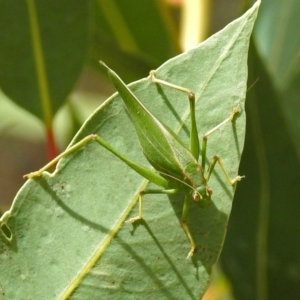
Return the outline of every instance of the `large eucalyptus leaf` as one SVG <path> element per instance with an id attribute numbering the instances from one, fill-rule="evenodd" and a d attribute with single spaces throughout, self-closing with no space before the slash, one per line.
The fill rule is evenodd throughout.
<path id="1" fill-rule="evenodd" d="M 127 166 L 96 143 L 91 142 L 84 147 L 62 159 L 53 175 L 45 172 L 41 178 L 28 180 L 18 194 L 11 209 L 2 216 L 1 222 L 0 289 L 7 299 L 104 299 L 138 299 L 142 298 L 161 299 L 199 299 L 204 293 L 208 285 L 212 266 L 217 260 L 223 244 L 234 192 L 234 188 L 228 184 L 218 167 L 212 176 L 209 184 L 213 190 L 213 203 L 205 210 L 191 202 L 188 223 L 197 245 L 197 251 L 190 261 L 185 258 L 191 246 L 180 224 L 183 201 L 182 193 L 170 198 L 160 195 L 146 195 L 144 201 L 144 221 L 132 225 L 124 224 L 125 219 L 137 215 L 137 194 L 149 184 Z M 242 150 L 245 131 L 245 121 L 244 104 L 247 74 L 247 55 L 249 39 L 256 16 L 259 2 L 244 15 L 194 49 L 170 60 L 155 71 L 157 77 L 189 88 L 196 93 L 196 112 L 200 137 L 228 117 L 234 107 L 240 107 L 240 113 L 231 124 L 226 125 L 209 138 L 208 157 L 220 155 L 231 177 L 236 175 Z M 97 133 L 125 155 L 145 165 L 149 165 L 143 156 L 132 124 L 119 97 L 116 93 L 104 103 L 85 123 L 74 139 L 72 144 L 92 133 Z M 129 86 L 150 111 L 180 135 L 184 142 L 188 144 L 189 107 L 186 95 L 170 88 L 163 88 L 161 93 L 149 78 L 145 78 Z"/>
<path id="2" fill-rule="evenodd" d="M 0 0 L 0 88 L 16 103 L 41 119 L 49 118 L 49 114 L 56 112 L 74 86 L 81 72 L 88 47 L 88 19 L 89 5 L 88 1 L 74 1 L 70 0 L 62 1 L 29 0 L 25 1 L 8 1 Z"/>
<path id="3" fill-rule="evenodd" d="M 228 234 L 221 258 L 223 269 L 232 282 L 234 296 L 238 299 L 250 300 L 255 299 L 266 299 L 279 300 L 287 298 L 297 299 L 300 293 L 300 240 L 294 237 L 298 236 L 300 208 L 299 203 L 300 185 L 300 166 L 297 157 L 297 153 L 284 121 L 283 113 L 280 108 L 278 98 L 267 72 L 253 45 L 250 49 L 249 56 L 250 73 L 249 80 L 250 84 L 259 79 L 247 96 L 247 132 L 243 157 L 240 172 L 247 174 L 245 182 L 237 190 L 234 206 L 228 228 Z"/>

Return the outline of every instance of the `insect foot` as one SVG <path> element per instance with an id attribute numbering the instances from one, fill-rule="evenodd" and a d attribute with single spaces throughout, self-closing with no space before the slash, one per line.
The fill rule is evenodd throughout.
<path id="1" fill-rule="evenodd" d="M 187 259 L 191 258 L 194 254 L 195 250 L 195 248 L 192 248 L 188 254 L 186 258 Z"/>
<path id="2" fill-rule="evenodd" d="M 233 108 L 231 116 L 229 118 L 230 121 L 232 121 L 235 115 L 241 112 L 241 110 L 239 106 Z"/>
<path id="3" fill-rule="evenodd" d="M 139 216 L 135 217 L 129 219 L 124 222 L 127 224 L 132 224 L 137 221 L 143 219 Z"/>
<path id="4" fill-rule="evenodd" d="M 143 218 L 142 215 L 142 205 L 143 197 L 142 197 L 145 193 L 145 191 L 141 191 L 139 194 L 139 198 L 138 196 L 139 202 L 139 212 L 138 216 L 131 218 L 124 222 L 127 224 L 132 224 L 137 221 L 142 219 Z"/>
<path id="5" fill-rule="evenodd" d="M 23 175 L 24 180 L 26 178 L 28 179 L 41 176 L 42 174 L 41 172 L 37 171 L 33 172 L 31 172 L 27 174 Z"/>
<path id="6" fill-rule="evenodd" d="M 237 175 L 239 176 L 237 176 L 233 179 L 231 181 L 232 186 L 233 185 L 237 182 L 243 180 L 241 179 L 245 178 L 244 174 L 243 176 Z"/>

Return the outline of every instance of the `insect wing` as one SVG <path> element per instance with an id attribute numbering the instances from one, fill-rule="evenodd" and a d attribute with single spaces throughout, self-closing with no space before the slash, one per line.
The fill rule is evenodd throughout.
<path id="1" fill-rule="evenodd" d="M 136 130 L 141 146 L 146 157 L 156 170 L 169 174 L 176 177 L 183 178 L 184 176 L 184 170 L 187 165 L 191 163 L 197 163 L 196 161 L 190 152 L 179 139 L 173 131 L 157 119 L 137 98 L 129 89 L 116 73 L 106 67 L 108 70 L 109 77 L 121 96 L 129 113 Z"/>

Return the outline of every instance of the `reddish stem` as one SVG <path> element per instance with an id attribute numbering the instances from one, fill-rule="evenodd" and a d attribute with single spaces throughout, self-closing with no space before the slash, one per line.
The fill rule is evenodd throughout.
<path id="1" fill-rule="evenodd" d="M 48 128 L 47 131 L 47 139 L 48 157 L 48 161 L 50 161 L 54 159 L 58 154 L 57 148 L 55 142 L 54 136 L 52 128 Z"/>

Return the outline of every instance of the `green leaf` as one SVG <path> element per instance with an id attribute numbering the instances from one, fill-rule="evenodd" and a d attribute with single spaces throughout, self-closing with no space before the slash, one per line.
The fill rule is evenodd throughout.
<path id="1" fill-rule="evenodd" d="M 93 3 L 93 8 L 92 12 L 95 21 L 94 26 L 93 38 L 91 44 L 91 59 L 90 63 L 93 65 L 98 62 L 100 58 L 113 69 L 118 70 L 119 74 L 126 83 L 146 75 L 150 68 L 155 68 L 168 59 L 181 52 L 179 47 L 175 23 L 171 15 L 171 12 L 164 1 L 146 1 L 132 0 L 129 4 L 121 0 L 112 0 L 108 2 L 104 0 L 98 0 Z M 103 72 L 102 68 L 96 65 L 97 70 Z"/>
<path id="2" fill-rule="evenodd" d="M 8 136 L 12 136 L 16 138 L 30 140 L 35 142 L 40 141 L 44 139 L 44 128 L 42 122 L 38 118 L 34 117 L 29 113 L 15 104 L 4 94 L 0 90 L 0 113 L 1 117 L 0 126 L 1 138 Z"/>
<path id="3" fill-rule="evenodd" d="M 293 78 L 300 70 L 300 59 L 299 55 L 300 37 L 300 33 L 298 29 L 300 25 L 300 20 L 298 17 L 300 10 L 300 2 L 296 0 L 280 1 L 282 0 L 265 0 L 262 4 L 259 16 L 255 30 L 255 39 L 257 43 L 257 47 L 265 62 L 267 67 L 276 83 L 281 89 L 290 84 L 290 83 Z"/>
<path id="4" fill-rule="evenodd" d="M 283 1 L 279 0 L 267 0 L 263 1 L 256 28 L 254 37 L 256 42 L 258 51 L 274 83 L 274 88 L 280 93 L 282 97 L 278 97 L 280 108 L 283 113 L 284 121 L 287 125 L 288 132 L 293 136 L 292 142 L 295 144 L 296 149 L 300 149 L 300 120 L 299 116 L 300 112 L 300 103 L 299 99 L 300 87 L 300 57 L 299 53 L 300 41 L 300 18 L 298 17 L 300 12 L 300 1 L 296 0 Z M 298 157 L 300 157 L 300 151 L 298 150 Z"/>
<path id="5" fill-rule="evenodd" d="M 51 123 L 51 116 L 56 112 L 68 95 L 76 82 L 81 72 L 88 47 L 88 19 L 89 5 L 87 1 L 49 1 L 45 0 L 9 1 L 0 0 L 0 88 L 16 103 L 41 119 L 46 119 L 46 122 Z"/>
<path id="6" fill-rule="evenodd" d="M 287 298 L 297 299 L 300 293 L 299 281 L 300 277 L 300 240 L 294 237 L 298 236 L 300 208 L 299 203 L 300 185 L 300 166 L 296 150 L 284 122 L 284 118 L 276 91 L 262 61 L 259 57 L 253 44 L 250 48 L 249 59 L 250 72 L 249 81 L 250 86 L 259 78 L 256 84 L 249 92 L 246 108 L 247 114 L 247 132 L 244 151 L 240 171 L 246 175 L 246 180 L 238 186 L 235 201 L 228 228 L 228 233 L 221 257 L 223 269 L 231 281 L 235 299 L 270 299 L 279 300 Z"/>
<path id="7" fill-rule="evenodd" d="M 197 245 L 197 251 L 190 261 L 185 258 L 191 247 L 180 223 L 183 203 L 183 194 L 168 198 L 162 195 L 146 195 L 144 201 L 144 221 L 133 225 L 123 224 L 126 219 L 138 215 L 137 195 L 148 183 L 122 162 L 95 143 L 91 143 L 61 160 L 53 174 L 45 172 L 41 178 L 28 180 L 18 194 L 11 209 L 2 216 L 0 238 L 0 291 L 8 299 L 20 299 L 26 296 L 36 299 L 93 299 L 138 299 L 142 297 L 164 299 L 199 299 L 204 293 L 209 282 L 211 270 L 219 256 L 225 236 L 234 190 L 226 181 L 222 172 L 218 168 L 209 183 L 213 190 L 212 204 L 206 209 L 201 209 L 191 202 L 188 223 Z M 208 139 L 208 158 L 219 154 L 231 177 L 236 176 L 243 145 L 245 126 L 244 102 L 247 74 L 247 55 L 249 39 L 256 16 L 259 2 L 243 16 L 197 47 L 168 61 L 156 71 L 157 77 L 187 87 L 196 93 L 196 112 L 200 137 L 229 116 L 234 107 L 239 106 L 241 113 L 232 124 L 227 125 Z M 85 123 L 74 139 L 74 143 L 89 134 L 96 133 L 120 151 L 136 161 L 148 165 L 142 153 L 132 124 L 119 97 L 116 93 L 104 103 Z M 155 85 L 146 78 L 130 85 L 131 89 L 149 110 L 176 132 L 187 144 L 189 123 L 189 105 L 185 95 L 172 89 L 166 89 L 164 94 L 158 93 Z"/>

